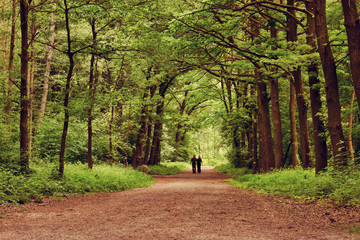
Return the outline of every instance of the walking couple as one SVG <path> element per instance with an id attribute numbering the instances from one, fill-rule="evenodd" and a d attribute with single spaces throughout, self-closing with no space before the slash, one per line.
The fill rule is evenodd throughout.
<path id="1" fill-rule="evenodd" d="M 202 160 L 200 156 L 199 155 L 197 159 L 194 154 L 193 157 L 191 160 L 192 167 L 193 173 L 194 174 L 196 174 L 196 167 L 199 174 L 200 172 L 201 174 L 201 168 Z"/>

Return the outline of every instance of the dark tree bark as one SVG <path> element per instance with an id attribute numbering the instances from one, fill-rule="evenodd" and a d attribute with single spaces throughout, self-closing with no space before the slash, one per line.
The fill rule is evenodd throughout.
<path id="1" fill-rule="evenodd" d="M 7 47 L 8 21 L 6 17 L 5 10 L 6 12 L 6 1 L 4 0 L 2 2 L 2 8 L 1 12 L 3 29 L 2 30 L 2 55 L 3 59 L 2 66 L 3 73 L 5 76 L 7 69 L 7 60 L 6 62 L 7 56 Z M 6 97 L 6 92 L 5 83 L 1 83 L 0 87 L 1 86 L 2 87 L 4 102 L 6 101 L 5 95 Z"/>
<path id="2" fill-rule="evenodd" d="M 67 0 L 64 0 L 65 20 L 67 36 L 67 42 L 68 46 L 66 54 L 67 54 L 69 61 L 69 67 L 66 80 L 65 92 L 64 103 L 64 117 L 63 130 L 61 140 L 61 147 L 59 157 L 59 176 L 62 177 L 64 173 L 65 155 L 66 141 L 68 129 L 69 121 L 69 104 L 70 86 L 74 68 L 75 65 L 74 60 L 74 54 L 72 51 L 71 45 L 72 41 L 71 40 L 71 36 L 69 18 L 69 9 L 67 5 Z"/>
<path id="3" fill-rule="evenodd" d="M 28 49 L 29 45 L 28 40 L 28 20 L 29 8 L 31 1 L 24 0 L 20 0 L 20 8 L 21 30 L 21 75 L 20 98 L 20 163 L 21 171 L 26 172 L 29 170 L 29 144 L 28 113 L 29 109 L 28 88 Z"/>
<path id="4" fill-rule="evenodd" d="M 326 21 L 326 0 L 314 0 L 315 18 L 315 24 L 317 43 L 323 70 L 325 79 L 325 85 L 328 114 L 328 128 L 330 136 L 332 152 L 334 159 L 334 166 L 337 170 L 341 166 L 347 165 L 347 147 L 343 132 L 341 118 L 341 106 L 339 98 L 339 92 L 335 61 L 333 55 L 330 45 L 328 31 Z"/>
<path id="5" fill-rule="evenodd" d="M 357 7 L 359 2 L 355 0 L 342 0 L 342 5 L 344 17 L 344 23 L 346 30 L 347 35 L 349 52 L 350 60 L 351 71 L 353 82 L 358 104 L 360 107 L 360 20 L 359 13 Z"/>
<path id="6" fill-rule="evenodd" d="M 307 106 L 305 101 L 304 96 L 303 82 L 300 67 L 292 73 L 294 80 L 294 84 L 299 117 L 300 138 L 303 167 L 307 168 L 313 165 L 311 163 L 310 152 L 310 143 L 308 127 L 307 116 Z M 289 42 L 293 42 L 297 41 L 297 24 L 294 18 L 288 17 L 287 21 L 288 23 L 288 28 L 287 39 Z M 289 8 L 288 11 L 290 13 L 294 16 L 296 15 L 294 8 Z M 294 4 L 294 0 L 288 0 L 286 5 L 293 6 Z"/>
<path id="7" fill-rule="evenodd" d="M 296 110 L 295 106 L 296 100 L 296 92 L 293 78 L 291 78 L 290 81 L 290 92 L 289 111 L 290 125 L 291 145 L 291 162 L 293 167 L 297 167 L 299 165 L 298 152 L 298 141 L 296 125 L 296 118 L 295 114 Z"/>
<path id="8" fill-rule="evenodd" d="M 155 165 L 159 163 L 160 163 L 161 151 L 161 147 L 162 133 L 163 123 L 162 121 L 164 109 L 164 104 L 163 100 L 165 96 L 167 90 L 177 75 L 173 75 L 175 76 L 166 76 L 163 82 L 160 84 L 159 89 L 159 96 L 162 98 L 157 102 L 156 111 L 156 117 L 154 125 L 154 130 L 152 143 L 151 148 L 150 157 L 149 161 L 150 165 Z"/>
<path id="9" fill-rule="evenodd" d="M 319 115 L 322 106 L 320 88 L 320 81 L 318 75 L 318 67 L 316 63 L 313 63 L 308 66 L 308 70 L 310 93 L 310 97 L 312 117 L 313 127 L 313 132 L 315 148 L 315 170 L 316 174 L 323 170 L 327 167 L 327 146 L 325 134 L 325 126 Z M 311 52 L 315 52 L 316 45 L 315 44 L 315 22 L 314 18 L 311 14 L 307 14 L 307 26 L 308 24 L 307 33 L 307 44 L 312 48 Z M 314 13 L 314 8 L 312 2 L 306 2 L 306 8 L 310 13 Z"/>
<path id="10" fill-rule="evenodd" d="M 160 161 L 161 146 L 162 128 L 162 116 L 164 109 L 164 104 L 161 100 L 157 105 L 156 112 L 157 117 L 155 121 L 154 127 L 154 131 L 151 149 L 150 158 L 149 163 L 150 161 L 150 165 L 155 165 L 159 163 Z"/>
<path id="11" fill-rule="evenodd" d="M 144 144 L 146 142 L 146 138 L 148 130 L 148 118 L 149 120 L 148 107 L 149 107 L 147 103 L 146 102 L 142 108 L 140 120 L 140 127 L 136 141 L 135 146 L 135 152 L 134 150 L 132 165 L 135 170 L 139 165 L 143 164 Z M 146 91 L 143 96 L 143 101 L 147 101 L 148 96 L 148 92 L 147 94 L 148 89 L 146 89 Z"/>
<path id="12" fill-rule="evenodd" d="M 97 37 L 96 26 L 96 22 L 93 18 L 90 22 L 91 27 L 92 31 L 92 40 L 93 48 L 96 52 L 91 54 L 90 66 L 89 83 L 89 88 L 88 97 L 90 102 L 89 107 L 87 112 L 88 122 L 88 152 L 87 154 L 88 168 L 91 169 L 93 168 L 92 147 L 92 137 L 93 133 L 92 128 L 92 122 L 93 118 L 92 113 L 94 107 L 95 101 L 96 90 L 97 80 L 98 75 L 97 74 L 97 65 L 96 60 L 97 52 L 96 45 Z"/>
<path id="13" fill-rule="evenodd" d="M 149 161 L 151 145 L 152 128 L 152 124 L 153 120 L 150 115 L 148 118 L 149 120 L 147 131 L 146 141 L 144 157 L 144 164 L 147 165 L 148 165 Z M 150 88 L 150 93 L 151 99 L 153 98 L 156 92 L 157 86 L 155 85 Z"/>
<path id="14" fill-rule="evenodd" d="M 259 106 L 258 115 L 259 138 L 260 140 L 260 153 L 259 166 L 260 172 L 268 172 L 272 170 L 275 166 L 275 159 L 273 147 L 273 142 L 272 138 L 270 118 L 269 107 L 269 100 L 267 92 L 267 87 L 266 83 L 261 80 L 257 82 L 258 106 Z"/>
<path id="15" fill-rule="evenodd" d="M 112 128 L 114 117 L 114 108 L 112 105 L 111 110 L 109 124 L 109 164 L 112 165 L 114 160 L 113 152 L 113 148 L 112 133 Z"/>
<path id="16" fill-rule="evenodd" d="M 276 78 L 270 78 L 270 85 L 272 113 L 272 119 L 274 131 L 274 139 L 275 161 L 275 168 L 278 169 L 282 168 L 284 166 L 283 153 L 282 132 L 280 107 L 278 79 Z M 271 37 L 272 38 L 277 38 L 277 30 L 273 25 L 270 29 Z"/>
<path id="17" fill-rule="evenodd" d="M 350 106 L 351 111 L 349 115 L 349 124 L 348 141 L 349 153 L 351 161 L 351 164 L 354 164 L 355 159 L 353 145 L 352 137 L 353 119 L 353 111 L 355 96 L 355 90 L 353 90 L 351 95 L 351 99 Z"/>

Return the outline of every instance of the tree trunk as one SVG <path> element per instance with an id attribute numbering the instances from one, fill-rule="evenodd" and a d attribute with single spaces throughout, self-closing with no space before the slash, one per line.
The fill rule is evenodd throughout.
<path id="1" fill-rule="evenodd" d="M 295 108 L 296 96 L 295 77 L 298 77 L 297 73 L 298 72 L 294 71 L 292 73 L 292 77 L 290 83 L 290 104 L 289 108 L 290 114 L 290 125 L 292 144 L 292 163 L 293 167 L 297 167 L 299 165 L 298 152 L 298 143 L 296 123 L 296 119 L 295 115 L 296 111 Z M 290 16 L 288 16 L 287 19 L 287 40 L 288 42 L 292 42 L 297 40 L 297 25 L 295 20 Z M 293 6 L 294 4 L 294 0 L 288 0 L 286 5 Z M 291 8 L 289 8 L 288 11 L 290 14 L 291 12 L 294 17 L 295 11 Z"/>
<path id="2" fill-rule="evenodd" d="M 9 73 L 8 89 L 7 100 L 5 109 L 6 115 L 6 123 L 10 125 L 11 118 L 12 98 L 12 88 L 14 80 L 14 75 L 13 71 L 14 65 L 14 53 L 15 47 L 16 27 L 16 4 L 17 4 L 16 0 L 13 0 L 12 3 L 11 34 L 10 42 L 9 59 L 9 69 L 8 67 Z"/>
<path id="3" fill-rule="evenodd" d="M 313 132 L 315 148 L 315 170 L 316 174 L 323 170 L 327 167 L 327 146 L 325 134 L 325 130 L 324 123 L 321 119 L 319 115 L 322 106 L 320 88 L 320 81 L 318 75 L 318 68 L 316 63 L 313 63 L 308 66 L 308 70 L 310 93 L 310 97 L 312 117 L 313 127 Z M 307 33 L 307 44 L 312 48 L 311 52 L 315 52 L 316 45 L 315 44 L 315 23 L 314 18 L 311 14 L 307 14 L 307 26 L 308 24 Z M 306 8 L 310 13 L 314 13 L 313 3 L 307 1 Z"/>
<path id="4" fill-rule="evenodd" d="M 267 92 L 267 88 L 266 83 L 261 80 L 257 82 L 258 102 L 259 109 L 258 116 L 259 135 L 260 141 L 260 157 L 259 164 L 260 172 L 268 172 L 272 170 L 275 166 L 275 159 L 273 147 L 273 142 L 272 138 L 270 118 L 269 107 L 269 100 Z"/>
<path id="5" fill-rule="evenodd" d="M 66 141 L 69 122 L 69 102 L 70 88 L 71 80 L 74 68 L 74 58 L 73 60 L 74 54 L 71 48 L 71 37 L 70 33 L 69 14 L 69 9 L 67 5 L 67 0 L 64 0 L 65 14 L 65 18 L 67 37 L 67 45 L 68 43 L 67 55 L 69 59 L 69 68 L 66 80 L 65 94 L 64 101 L 64 118 L 63 131 L 61 141 L 61 147 L 59 157 L 59 177 L 63 177 L 64 172 L 65 156 Z"/>
<path id="6" fill-rule="evenodd" d="M 149 164 L 150 151 L 151 147 L 151 143 L 152 127 L 153 127 L 152 125 L 152 121 L 153 120 L 149 119 L 149 125 L 148 123 L 147 133 L 145 149 L 144 158 L 144 164 L 147 165 Z"/>
<path id="7" fill-rule="evenodd" d="M 131 113 L 131 102 L 129 105 L 129 111 L 128 122 L 127 126 L 126 139 L 126 149 L 125 153 L 126 151 L 125 163 L 125 167 L 128 167 L 128 158 L 129 142 L 130 127 Z"/>
<path id="8" fill-rule="evenodd" d="M 91 169 L 93 168 L 92 149 L 92 137 L 93 133 L 92 128 L 92 112 L 94 104 L 95 98 L 94 70 L 95 68 L 95 56 L 93 53 L 91 56 L 90 65 L 89 84 L 89 90 L 88 95 L 90 103 L 89 106 L 87 113 L 88 123 L 88 147 L 87 156 L 88 168 Z"/>
<path id="9" fill-rule="evenodd" d="M 342 0 L 342 5 L 344 17 L 344 23 L 346 30 L 347 35 L 349 52 L 351 72 L 358 104 L 360 106 L 360 51 L 360 22 L 359 13 L 357 7 L 359 2 L 355 0 Z"/>
<path id="10" fill-rule="evenodd" d="M 353 90 L 351 95 L 351 99 L 350 106 L 351 111 L 349 115 L 349 127 L 348 140 L 349 154 L 351 158 L 351 163 L 354 164 L 354 160 L 355 160 L 354 156 L 354 152 L 352 139 L 352 135 L 353 119 L 353 108 L 355 96 L 355 90 Z"/>
<path id="11" fill-rule="evenodd" d="M 8 23 L 7 18 L 5 13 L 6 11 L 6 0 L 3 0 L 2 3 L 2 11 L 1 13 L 3 26 L 2 41 L 2 50 L 3 60 L 2 67 L 3 73 L 5 76 L 7 69 L 7 60 L 6 62 L 7 56 L 7 41 L 8 27 Z M 4 101 L 5 103 L 6 99 L 5 83 L 1 82 L 1 83 L 0 87 L 2 88 Z"/>
<path id="12" fill-rule="evenodd" d="M 113 149 L 112 132 L 112 127 L 114 116 L 114 108 L 112 105 L 111 109 L 111 113 L 109 123 L 109 164 L 112 166 L 114 158 L 113 155 Z"/>
<path id="13" fill-rule="evenodd" d="M 304 96 L 303 80 L 302 78 L 300 69 L 299 69 L 294 73 L 296 97 L 298 109 L 299 117 L 300 140 L 301 144 L 302 162 L 303 166 L 305 169 L 313 166 L 310 154 L 311 151 L 310 146 L 310 141 L 308 127 L 307 114 L 307 110 L 308 108 L 305 101 Z"/>
<path id="14" fill-rule="evenodd" d="M 151 149 L 150 158 L 149 163 L 150 161 L 150 165 L 155 165 L 159 163 L 160 161 L 160 153 L 161 151 L 160 146 L 162 134 L 162 121 L 161 117 L 163 113 L 164 109 L 164 104 L 162 101 L 158 103 L 156 111 L 156 115 L 157 115 L 154 126 L 154 131 Z"/>
<path id="15" fill-rule="evenodd" d="M 88 120 L 88 152 L 87 154 L 88 168 L 91 169 L 93 168 L 92 147 L 92 137 L 93 133 L 92 128 L 92 117 L 93 119 L 92 113 L 94 106 L 95 102 L 95 98 L 97 81 L 97 63 L 95 63 L 95 55 L 97 55 L 97 53 L 92 53 L 91 56 L 90 66 L 89 83 L 89 90 L 88 95 L 90 103 L 89 106 L 87 114 Z M 90 23 L 92 31 L 92 41 L 94 50 L 96 51 L 96 47 L 97 35 L 95 27 L 95 20 L 93 19 Z"/>
<path id="16" fill-rule="evenodd" d="M 40 106 L 38 118 L 38 128 L 43 120 L 46 108 L 48 94 L 49 88 L 49 82 L 51 66 L 52 57 L 53 53 L 53 49 L 55 42 L 55 34 L 56 36 L 55 28 L 55 24 L 54 15 L 52 14 L 50 22 L 50 34 L 48 52 L 46 58 L 45 68 L 44 77 L 43 88 Z M 53 7 L 54 9 L 56 5 L 55 0 L 52 0 Z"/>
<path id="17" fill-rule="evenodd" d="M 29 6 L 31 1 L 24 0 L 20 0 L 20 7 L 21 29 L 21 76 L 20 99 L 20 166 L 22 172 L 27 172 L 29 169 L 29 145 L 28 112 L 29 108 L 28 91 L 28 29 L 28 20 Z"/>
<path id="18" fill-rule="evenodd" d="M 151 146 L 152 127 L 153 118 L 152 120 L 151 115 L 149 115 L 148 118 L 148 123 L 147 132 L 146 141 L 144 157 L 144 164 L 147 165 L 148 165 L 149 161 Z M 152 99 L 154 96 L 156 92 L 157 86 L 155 85 L 150 88 L 150 98 Z"/>
<path id="19" fill-rule="evenodd" d="M 148 120 L 149 116 L 148 111 L 148 105 L 149 104 L 145 103 L 143 107 L 142 108 L 140 122 L 140 127 L 136 141 L 135 146 L 135 152 L 134 150 L 132 165 L 135 170 L 139 165 L 143 164 L 144 144 L 146 142 L 146 138 L 148 130 Z M 149 89 L 146 89 L 146 91 L 143 96 L 143 102 L 147 101 L 148 95 L 147 90 Z"/>
<path id="20" fill-rule="evenodd" d="M 294 80 L 292 77 L 290 80 L 290 96 L 289 107 L 290 125 L 291 145 L 291 162 L 293 167 L 295 168 L 299 165 L 298 152 L 298 142 L 296 124 L 296 118 L 295 114 L 296 110 L 295 106 L 296 98 L 296 92 L 294 84 Z"/>
<path id="21" fill-rule="evenodd" d="M 276 78 L 271 78 L 270 81 L 271 99 L 273 127 L 274 131 L 274 139 L 275 161 L 275 168 L 278 169 L 282 168 L 284 166 L 283 153 L 282 132 L 280 107 L 278 79 Z M 271 35 L 271 38 L 277 38 L 277 30 L 275 27 L 271 27 L 270 31 Z"/>
<path id="22" fill-rule="evenodd" d="M 33 124 L 34 120 L 34 116 L 35 92 L 34 86 L 35 76 L 35 51 L 34 40 L 36 32 L 35 25 L 35 21 L 36 21 L 35 17 L 32 18 L 31 31 L 31 41 L 30 45 L 31 47 L 30 58 L 31 62 L 29 74 L 29 128 L 29 145 L 30 161 L 33 156 L 32 157 L 33 141 L 33 135 L 34 129 Z"/>
<path id="23" fill-rule="evenodd" d="M 337 170 L 341 166 L 347 165 L 347 148 L 343 132 L 341 118 L 341 107 L 339 97 L 338 82 L 335 62 L 330 45 L 326 20 L 326 0 L 314 0 L 315 14 L 315 25 L 318 47 L 325 79 L 326 98 L 328 111 L 328 128 L 330 136 L 332 152 L 334 159 L 334 166 Z"/>
<path id="24" fill-rule="evenodd" d="M 300 136 L 301 148 L 303 167 L 307 168 L 312 166 L 310 154 L 310 141 L 308 128 L 307 115 L 307 106 L 304 97 L 304 93 L 303 82 L 300 67 L 295 71 L 291 71 L 294 79 L 294 84 L 295 88 L 297 105 L 298 109 L 299 117 L 299 122 Z M 297 25 L 296 21 L 292 17 L 288 17 L 288 32 L 287 39 L 289 42 L 293 42 L 297 41 Z M 296 14 L 294 9 L 290 8 L 289 7 L 288 12 L 295 16 Z M 287 5 L 294 6 L 294 0 L 288 0 Z"/>

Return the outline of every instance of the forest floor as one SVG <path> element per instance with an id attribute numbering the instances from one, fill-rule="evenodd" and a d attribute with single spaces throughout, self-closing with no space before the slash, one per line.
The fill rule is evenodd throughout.
<path id="1" fill-rule="evenodd" d="M 203 167 L 203 173 L 193 175 L 189 169 L 175 176 L 155 176 L 157 183 L 150 187 L 119 192 L 100 194 L 89 194 L 84 196 L 68 197 L 61 200 L 48 199 L 41 203 L 32 203 L 23 205 L 19 207 L 0 207 L 0 239 L 42 239 L 181 239 L 272 239 L 360 239 L 360 233 L 350 233 L 349 228 L 360 225 L 360 207 L 338 207 L 328 204 L 305 200 L 297 200 L 275 196 L 263 195 L 235 188 L 226 183 L 227 176 L 219 173 L 210 167 Z"/>

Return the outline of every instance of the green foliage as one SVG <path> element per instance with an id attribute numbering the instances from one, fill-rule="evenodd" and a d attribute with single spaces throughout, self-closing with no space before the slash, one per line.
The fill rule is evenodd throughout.
<path id="1" fill-rule="evenodd" d="M 228 164 L 223 164 L 215 166 L 215 169 L 223 173 L 227 174 L 232 177 L 241 176 L 245 175 L 246 174 L 250 174 L 251 172 L 252 171 L 246 168 L 235 168 L 233 164 L 227 163 Z"/>
<path id="2" fill-rule="evenodd" d="M 220 171 L 227 173 L 237 178 L 231 181 L 232 185 L 246 189 L 250 189 L 255 190 L 261 193 L 272 194 L 292 197 L 296 198 L 319 199 L 330 199 L 341 205 L 352 204 L 360 204 L 360 191 L 359 187 L 360 181 L 360 169 L 349 169 L 348 171 L 338 172 L 330 170 L 315 177 L 314 170 L 293 169 L 289 170 L 280 170 L 265 174 L 253 175 L 238 169 L 234 169 L 229 165 L 223 166 L 216 168 Z"/>
<path id="3" fill-rule="evenodd" d="M 67 164 L 64 178 L 60 179 L 54 178 L 54 173 L 56 173 L 56 166 L 53 164 L 41 164 L 33 166 L 33 173 L 28 176 L 18 175 L 8 170 L 0 170 L 0 203 L 24 203 L 33 200 L 40 202 L 43 196 L 55 196 L 53 195 L 64 196 L 70 194 L 82 194 L 94 192 L 110 192 L 148 186 L 155 181 L 149 176 L 140 172 L 125 168 L 121 168 L 116 166 L 100 165 L 95 165 L 93 170 L 88 169 L 86 165 L 80 164 Z"/>
<path id="4" fill-rule="evenodd" d="M 13 125 L 5 125 L 0 123 L 0 166 L 14 168 L 19 159 L 19 151 L 20 149 L 18 141 L 18 129 Z"/>
<path id="5" fill-rule="evenodd" d="M 185 169 L 189 166 L 181 163 L 164 163 L 166 164 L 161 164 L 153 166 L 149 166 L 149 174 L 154 175 L 174 175 L 179 173 Z"/>

